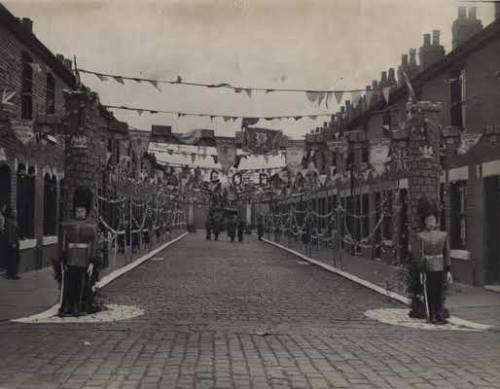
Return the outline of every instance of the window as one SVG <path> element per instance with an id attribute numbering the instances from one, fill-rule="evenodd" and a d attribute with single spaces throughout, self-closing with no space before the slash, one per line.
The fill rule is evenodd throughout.
<path id="1" fill-rule="evenodd" d="M 467 222 L 466 209 L 467 205 L 466 196 L 466 181 L 458 181 L 450 186 L 450 246 L 454 249 L 465 249 L 467 246 Z"/>
<path id="2" fill-rule="evenodd" d="M 52 177 L 47 173 L 44 178 L 44 236 L 51 236 L 56 235 L 57 219 L 57 181 L 55 177 Z"/>
<path id="3" fill-rule="evenodd" d="M 35 172 L 33 167 L 30 167 L 27 172 L 24 165 L 20 164 L 18 168 L 17 185 L 17 207 L 19 231 L 22 238 L 29 239 L 34 237 L 34 214 L 35 192 Z"/>
<path id="4" fill-rule="evenodd" d="M 24 119 L 32 119 L 33 115 L 33 76 L 32 59 L 28 53 L 24 52 L 22 54 L 22 71 L 21 94 L 21 117 Z"/>
<path id="5" fill-rule="evenodd" d="M 47 74 L 46 85 L 46 113 L 49 114 L 54 114 L 55 112 L 55 80 L 52 74 Z"/>
<path id="6" fill-rule="evenodd" d="M 450 81 L 450 124 L 464 129 L 466 122 L 466 87 L 465 70 L 461 69 L 463 70 L 456 71 L 451 74 Z"/>
<path id="7" fill-rule="evenodd" d="M 8 165 L 2 165 L 0 168 L 0 208 L 4 205 L 10 206 L 11 178 L 11 171 Z"/>

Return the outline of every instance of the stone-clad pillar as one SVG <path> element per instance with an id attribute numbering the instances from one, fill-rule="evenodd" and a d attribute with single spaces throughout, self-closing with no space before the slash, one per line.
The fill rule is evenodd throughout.
<path id="1" fill-rule="evenodd" d="M 102 125 L 97 94 L 86 90 L 65 92 L 67 115 L 65 119 L 65 183 L 64 220 L 71 216 L 73 201 L 73 195 L 76 188 L 80 186 L 87 186 L 92 190 L 94 203 L 97 199 L 96 186 L 99 175 L 99 161 L 105 159 L 106 145 L 104 138 L 106 137 L 105 130 Z M 95 212 L 91 212 L 90 217 L 95 219 Z"/>
<path id="2" fill-rule="evenodd" d="M 427 198 L 439 204 L 439 190 L 441 169 L 440 158 L 440 130 L 438 126 L 441 109 L 441 105 L 428 102 L 409 102 L 407 105 L 409 134 L 408 132 L 408 176 L 409 186 L 408 221 L 411 247 L 414 247 L 415 235 L 421 228 L 421 223 L 418 212 L 418 201 L 422 198 Z"/>

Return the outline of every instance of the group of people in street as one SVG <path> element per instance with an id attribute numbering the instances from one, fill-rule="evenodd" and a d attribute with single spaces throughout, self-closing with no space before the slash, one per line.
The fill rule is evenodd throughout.
<path id="1" fill-rule="evenodd" d="M 11 280 L 17 280 L 21 278 L 18 276 L 20 257 L 19 245 L 20 239 L 19 230 L 17 222 L 16 212 L 10 207 L 6 205 L 2 205 L 0 211 L 0 270 L 5 278 Z"/>
<path id="2" fill-rule="evenodd" d="M 246 224 L 242 217 L 238 215 L 229 215 L 225 217 L 216 213 L 212 213 L 207 216 L 205 225 L 206 231 L 206 239 L 211 241 L 213 233 L 214 240 L 218 240 L 221 232 L 225 229 L 231 242 L 234 242 L 237 236 L 239 242 L 243 242 L 243 239 L 246 228 Z"/>

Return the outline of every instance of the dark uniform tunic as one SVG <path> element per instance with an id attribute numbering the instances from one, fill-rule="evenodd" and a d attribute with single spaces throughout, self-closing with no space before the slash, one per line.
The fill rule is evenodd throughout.
<path id="1" fill-rule="evenodd" d="M 96 225 L 85 221 L 76 220 L 63 224 L 63 235 L 62 250 L 64 266 L 64 274 L 62 292 L 62 300 L 60 312 L 66 314 L 77 314 L 81 312 L 84 307 L 84 297 L 87 297 L 90 288 L 88 275 L 86 271 L 90 264 L 94 262 L 97 254 L 97 234 Z"/>

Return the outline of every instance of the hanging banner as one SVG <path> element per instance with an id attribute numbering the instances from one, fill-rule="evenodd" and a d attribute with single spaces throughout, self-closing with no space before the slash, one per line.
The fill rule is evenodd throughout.
<path id="1" fill-rule="evenodd" d="M 218 144 L 217 149 L 218 161 L 224 171 L 230 170 L 228 169 L 233 166 L 236 161 L 236 146 L 229 144 Z"/>
<path id="2" fill-rule="evenodd" d="M 370 164 L 373 168 L 378 174 L 382 174 L 385 168 L 385 165 L 389 158 L 390 140 L 383 138 L 376 139 L 370 140 L 370 144 L 369 159 Z"/>
<path id="3" fill-rule="evenodd" d="M 254 127 L 247 127 L 242 134 L 242 149 L 246 152 L 259 155 L 265 155 L 271 153 L 277 153 L 281 147 L 283 135 L 281 131 Z"/>
<path id="4" fill-rule="evenodd" d="M 304 155 L 304 150 L 302 146 L 289 146 L 286 150 L 286 166 L 294 176 L 302 166 L 302 162 Z"/>

